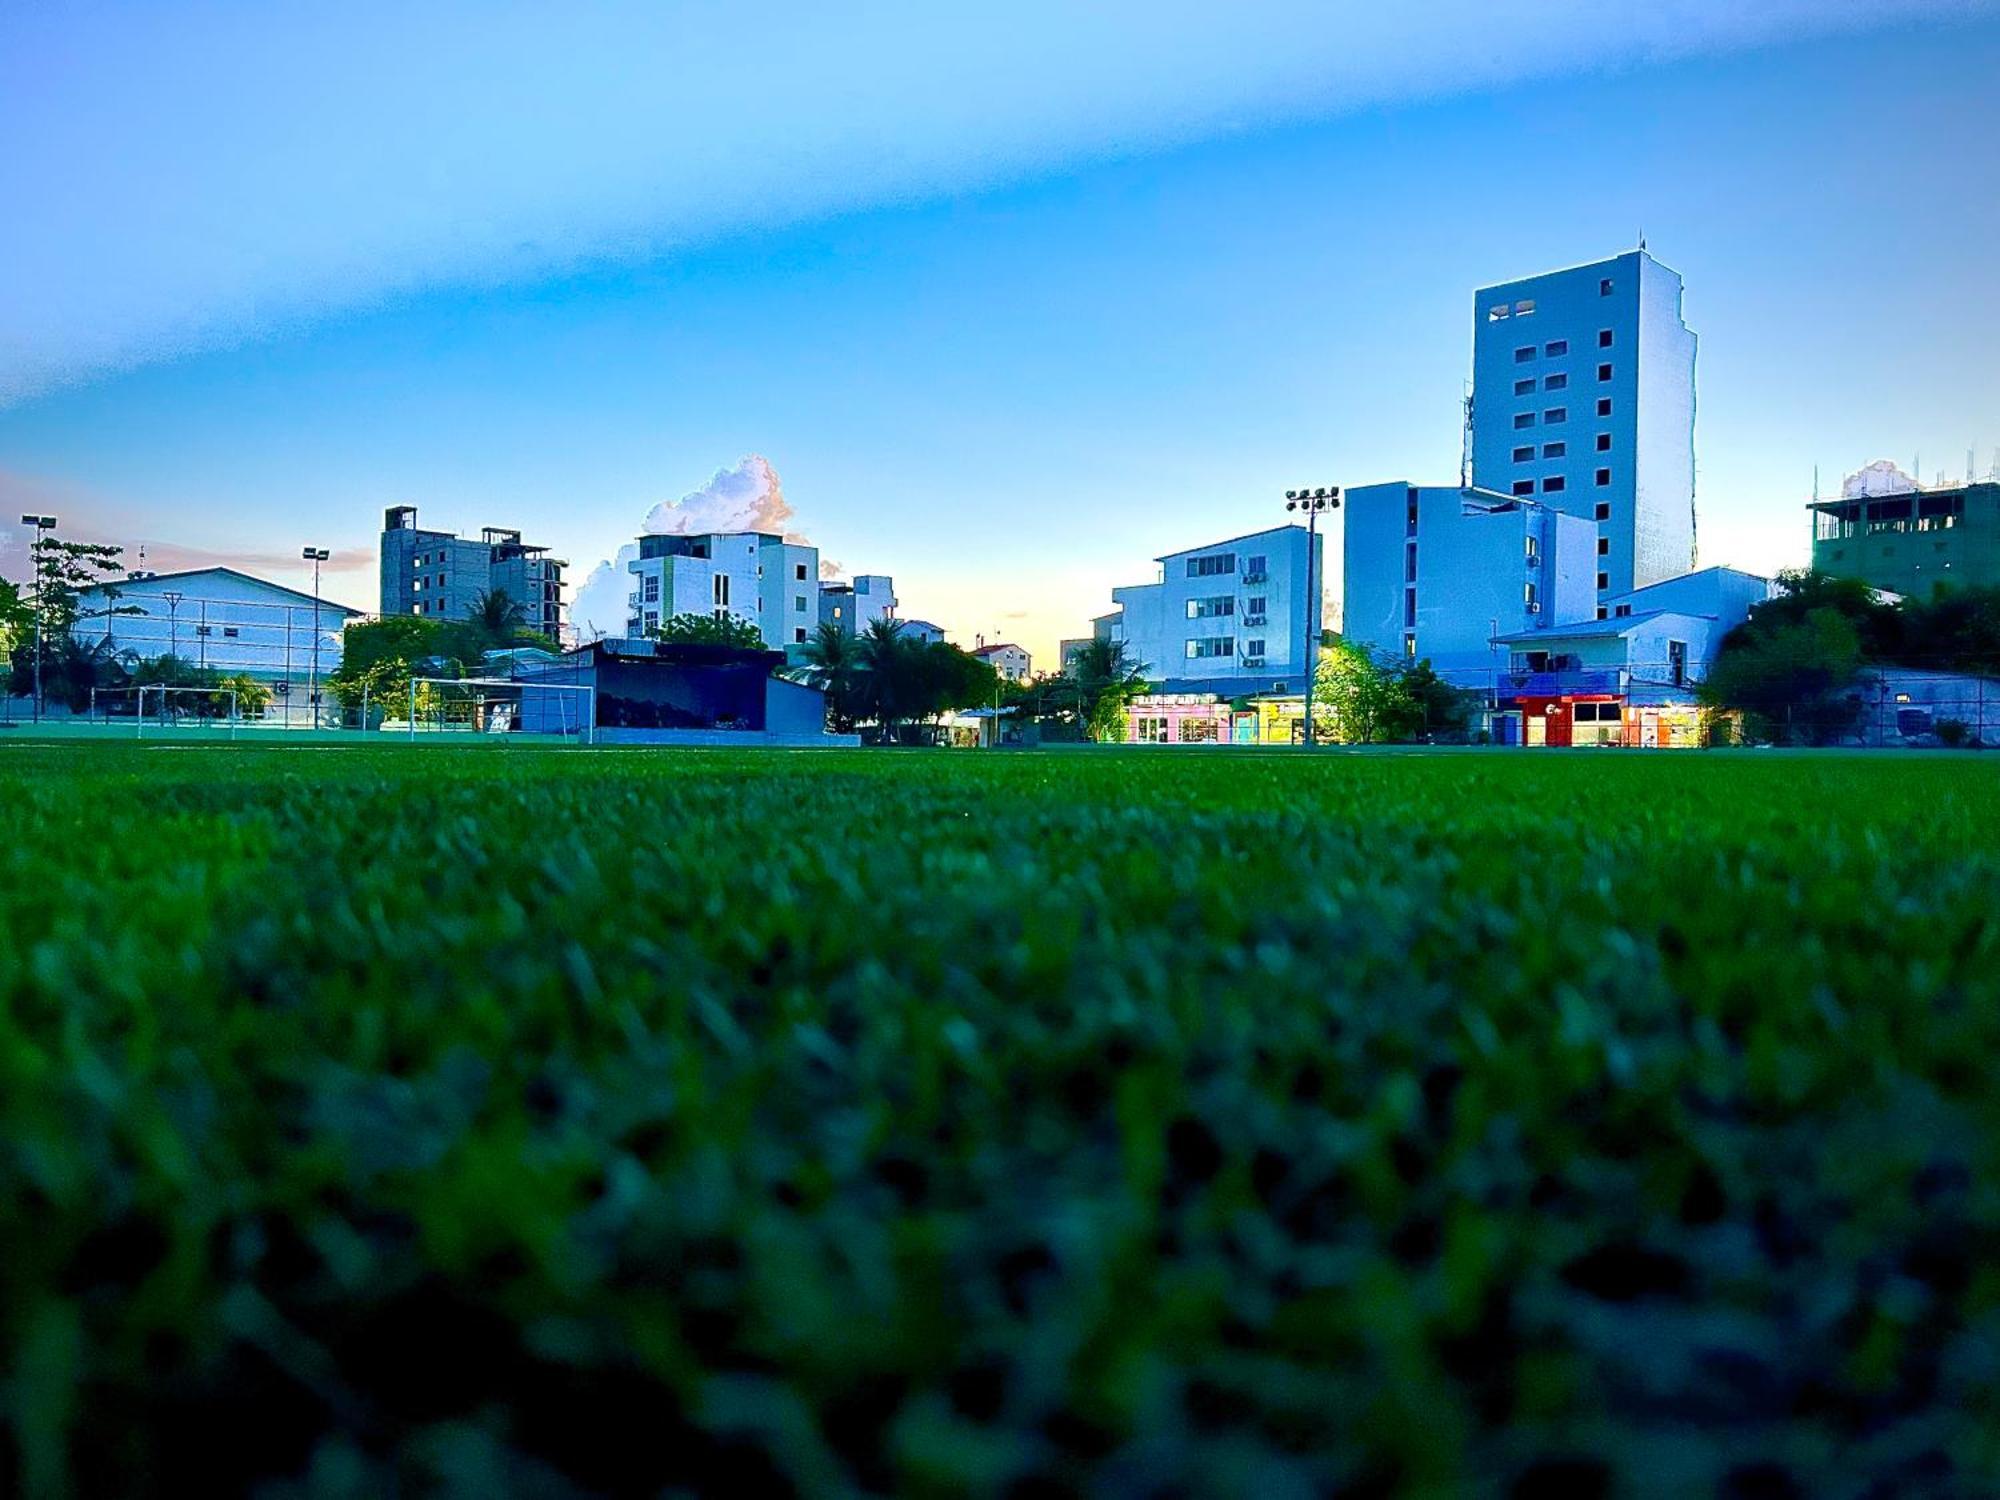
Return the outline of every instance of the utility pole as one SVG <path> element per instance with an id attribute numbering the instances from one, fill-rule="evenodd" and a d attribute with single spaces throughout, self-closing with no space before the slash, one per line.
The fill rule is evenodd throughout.
<path id="1" fill-rule="evenodd" d="M 309 709 L 311 716 L 311 727 L 320 728 L 318 670 L 321 624 L 320 595 L 320 565 L 331 557 L 329 549 L 306 546 L 302 550 L 302 558 L 314 564 L 313 599 L 314 603 L 312 647 L 309 689 Z"/>
<path id="2" fill-rule="evenodd" d="M 167 603 L 170 613 L 170 643 L 169 660 L 171 664 L 169 669 L 177 678 L 180 664 L 178 655 L 177 632 L 177 607 L 184 597 L 183 593 L 176 591 L 164 591 L 161 596 Z"/>
<path id="3" fill-rule="evenodd" d="M 35 589 L 35 640 L 33 677 L 34 719 L 38 724 L 43 717 L 44 703 L 42 671 L 44 648 L 44 614 L 47 560 L 44 554 L 46 536 L 57 526 L 57 518 L 49 515 L 22 515 L 20 524 L 33 528 L 35 535 L 32 553 Z"/>
<path id="4" fill-rule="evenodd" d="M 1338 508 L 1341 503 L 1339 486 L 1286 490 L 1287 512 L 1305 512 L 1308 518 L 1308 539 L 1306 577 L 1306 649 L 1304 707 L 1305 711 L 1304 744 L 1311 749 L 1315 742 L 1313 712 L 1316 675 L 1321 646 L 1322 622 L 1316 579 L 1318 516 Z"/>

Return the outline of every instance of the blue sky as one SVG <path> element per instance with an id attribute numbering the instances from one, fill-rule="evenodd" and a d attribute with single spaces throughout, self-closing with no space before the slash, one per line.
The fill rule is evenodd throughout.
<path id="1" fill-rule="evenodd" d="M 776 467 L 800 527 L 849 570 L 893 572 L 907 612 L 1049 650 L 1164 551 L 1278 520 L 1287 484 L 1455 477 L 1473 286 L 1649 243 L 1688 278 L 1687 317 L 1701 335 L 1699 447 L 1703 559 L 1769 568 L 1803 559 L 1809 484 L 1881 456 L 1955 474 L 2000 446 L 1999 134 L 1984 81 L 2000 75 L 2000 8 L 1978 3 L 1715 4 L 1681 0 L 1629 17 L 1577 0 L 1506 4 L 1148 6 L 967 3 L 950 11 L 884 1 L 850 8 L 693 6 L 593 8 L 587 34 L 523 7 L 15 9 L 1 23 L 0 200 L 22 211 L 0 247 L 0 520 L 33 506 L 169 564 L 215 555 L 291 579 L 302 541 L 339 551 L 329 590 L 366 607 L 381 507 L 415 502 L 428 523 L 519 526 L 586 570 L 632 536 L 647 511 L 756 452 Z"/>

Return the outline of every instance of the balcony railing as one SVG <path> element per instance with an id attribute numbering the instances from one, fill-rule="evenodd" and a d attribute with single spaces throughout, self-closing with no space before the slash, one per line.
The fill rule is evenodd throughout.
<path id="1" fill-rule="evenodd" d="M 1597 695 L 1619 695 L 1625 692 L 1625 671 L 1616 668 L 1531 672 L 1502 671 L 1497 678 L 1497 693 L 1502 699 Z"/>

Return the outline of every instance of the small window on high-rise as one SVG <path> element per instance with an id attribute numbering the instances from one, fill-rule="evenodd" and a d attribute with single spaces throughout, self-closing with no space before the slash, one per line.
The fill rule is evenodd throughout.
<path id="1" fill-rule="evenodd" d="M 1536 310 L 1536 303 L 1532 300 L 1521 300 L 1514 304 L 1513 312 L 1516 317 L 1528 316 L 1533 314 Z"/>
<path id="2" fill-rule="evenodd" d="M 1535 414 L 1531 412 L 1525 412 L 1514 415 L 1513 425 L 1516 430 L 1522 430 L 1531 428 L 1535 425 L 1536 419 Z"/>
<path id="3" fill-rule="evenodd" d="M 1612 294 L 1614 289 L 1614 281 L 1610 278 L 1605 278 L 1600 280 L 1600 296 L 1608 296 Z"/>
<path id="4" fill-rule="evenodd" d="M 1542 482 L 1543 493 L 1558 493 L 1564 491 L 1566 487 L 1566 481 L 1563 475 L 1546 476 Z"/>
<path id="5" fill-rule="evenodd" d="M 1611 398 L 1606 397 L 1597 400 L 1596 412 L 1599 417 L 1609 417 L 1613 411 L 1613 403 Z"/>
<path id="6" fill-rule="evenodd" d="M 1597 553 L 1601 556 L 1608 556 L 1610 551 L 1610 539 L 1607 537 L 1599 536 L 1597 544 Z"/>
<path id="7" fill-rule="evenodd" d="M 1567 375 L 1558 373 L 1549 375 L 1544 382 L 1543 388 L 1547 391 L 1554 391 L 1566 389 L 1567 383 Z"/>
<path id="8" fill-rule="evenodd" d="M 1608 618 L 1609 611 L 1606 606 L 1600 605 L 1596 607 L 1596 619 L 1601 620 Z"/>
<path id="9" fill-rule="evenodd" d="M 1515 381 L 1514 394 L 1518 396 L 1533 393 L 1536 389 L 1536 380 L 1532 377 Z"/>
<path id="10" fill-rule="evenodd" d="M 1565 407 L 1549 408 L 1543 414 L 1543 425 L 1559 424 L 1566 421 L 1567 411 Z"/>
<path id="11" fill-rule="evenodd" d="M 1601 452 L 1609 452 L 1612 447 L 1612 438 L 1610 433 L 1599 433 L 1596 438 L 1596 451 Z"/>
<path id="12" fill-rule="evenodd" d="M 1533 479 L 1524 479 L 1513 482 L 1512 493 L 1517 496 L 1528 496 L 1534 493 L 1535 485 Z"/>
<path id="13" fill-rule="evenodd" d="M 1546 357 L 1553 358 L 1565 356 L 1568 352 L 1569 348 L 1567 340 L 1556 340 L 1548 343 L 1545 348 Z"/>
<path id="14" fill-rule="evenodd" d="M 1536 348 L 1532 346 L 1516 347 L 1514 354 L 1515 363 L 1523 363 L 1532 361 L 1536 356 Z"/>
<path id="15" fill-rule="evenodd" d="M 1487 311 L 1488 322 L 1495 322 L 1504 320 L 1510 316 L 1510 309 L 1506 303 L 1491 305 Z"/>
<path id="16" fill-rule="evenodd" d="M 1611 519 L 1611 507 L 1609 502 L 1598 502 L 1594 509 L 1594 519 L 1601 522 Z M 1608 481 L 1608 471 L 1598 471 L 1606 476 Z"/>
<path id="17" fill-rule="evenodd" d="M 1518 463 L 1530 461 L 1536 457 L 1536 448 L 1532 445 L 1517 447 L 1512 450 L 1512 461 Z"/>
<path id="18" fill-rule="evenodd" d="M 1614 610 L 1615 617 L 1626 617 L 1631 615 L 1632 611 L 1632 607 L 1629 603 L 1617 605 Z"/>
<path id="19" fill-rule="evenodd" d="M 1566 442 L 1554 442 L 1543 445 L 1542 456 L 1545 460 L 1566 457 Z"/>
<path id="20" fill-rule="evenodd" d="M 1609 382 L 1613 377 L 1613 366 L 1607 363 L 1597 366 L 1597 379 L 1601 382 Z"/>
<path id="21" fill-rule="evenodd" d="M 1595 471 L 1595 484 L 1600 487 L 1608 487 L 1612 481 L 1612 471 L 1608 468 L 1600 468 Z M 1608 514 L 1608 505 L 1603 505 L 1599 507 Z"/>
<path id="22" fill-rule="evenodd" d="M 1613 346 L 1614 338 L 1613 331 L 1609 329 L 1602 329 L 1598 336 L 1598 348 L 1609 348 Z"/>
<path id="23" fill-rule="evenodd" d="M 1603 572 L 1599 572 L 1596 577 L 1596 588 L 1600 591 L 1607 590 L 1609 586 L 1609 580 L 1608 573 Z"/>

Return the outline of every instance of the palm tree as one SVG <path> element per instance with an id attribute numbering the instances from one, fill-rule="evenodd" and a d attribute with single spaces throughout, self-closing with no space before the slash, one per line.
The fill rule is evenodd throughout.
<path id="1" fill-rule="evenodd" d="M 897 725 L 911 675 L 909 657 L 913 642 L 905 637 L 901 620 L 884 618 L 874 621 L 858 640 L 856 651 L 857 659 L 865 674 L 865 700 L 881 728 L 885 742 L 894 743 Z"/>
<path id="2" fill-rule="evenodd" d="M 831 621 L 820 625 L 803 650 L 806 682 L 824 692 L 831 722 L 836 732 L 851 732 L 859 715 L 864 670 L 855 639 Z"/>
<path id="3" fill-rule="evenodd" d="M 1079 726 L 1095 739 L 1113 737 L 1114 721 L 1122 720 L 1124 704 L 1146 688 L 1145 663 L 1127 661 L 1125 641 L 1098 637 L 1086 643 L 1072 656 L 1067 673 L 1074 685 Z"/>
<path id="4" fill-rule="evenodd" d="M 468 608 L 467 619 L 488 642 L 495 646 L 501 646 L 511 642 L 526 623 L 525 609 L 503 589 L 491 589 L 479 593 Z"/>

